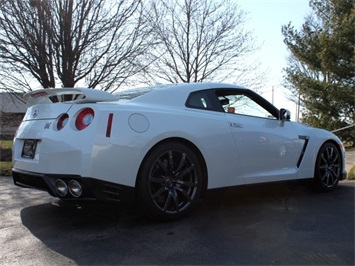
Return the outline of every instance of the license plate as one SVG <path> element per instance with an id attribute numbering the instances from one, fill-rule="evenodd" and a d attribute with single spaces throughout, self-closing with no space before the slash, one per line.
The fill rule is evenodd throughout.
<path id="1" fill-rule="evenodd" d="M 33 159 L 35 157 L 35 153 L 37 144 L 37 140 L 25 140 L 24 143 L 22 152 L 21 157 L 29 159 Z"/>

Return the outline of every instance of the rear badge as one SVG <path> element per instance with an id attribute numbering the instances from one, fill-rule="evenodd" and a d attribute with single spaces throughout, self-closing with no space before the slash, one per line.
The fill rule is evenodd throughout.
<path id="1" fill-rule="evenodd" d="M 45 124 L 44 129 L 49 129 L 51 125 L 51 122 L 49 122 Z"/>
<path id="2" fill-rule="evenodd" d="M 33 118 L 36 118 L 38 116 L 39 112 L 39 110 L 35 109 L 32 115 Z"/>

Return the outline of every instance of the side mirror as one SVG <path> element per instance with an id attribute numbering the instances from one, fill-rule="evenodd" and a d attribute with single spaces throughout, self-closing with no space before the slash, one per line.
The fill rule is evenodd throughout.
<path id="1" fill-rule="evenodd" d="M 279 120 L 284 121 L 289 121 L 291 118 L 291 112 L 289 110 L 282 108 L 281 108 L 279 112 Z"/>

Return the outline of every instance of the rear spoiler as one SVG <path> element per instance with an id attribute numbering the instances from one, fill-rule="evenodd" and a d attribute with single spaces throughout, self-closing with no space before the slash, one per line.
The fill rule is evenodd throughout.
<path id="1" fill-rule="evenodd" d="M 28 107 L 36 104 L 51 103 L 61 102 L 84 103 L 91 103 L 111 101 L 118 101 L 117 97 L 105 91 L 98 90 L 86 88 L 61 88 L 57 89 L 45 89 L 37 90 L 32 92 L 26 93 L 23 97 Z"/>

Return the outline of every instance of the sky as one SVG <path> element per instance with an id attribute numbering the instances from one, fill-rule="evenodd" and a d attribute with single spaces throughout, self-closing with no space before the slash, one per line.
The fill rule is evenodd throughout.
<path id="1" fill-rule="evenodd" d="M 290 22 L 296 29 L 300 29 L 305 20 L 305 17 L 311 13 L 311 9 L 309 6 L 309 0 L 236 0 L 241 8 L 247 13 L 248 20 L 246 26 L 252 30 L 257 42 L 262 44 L 261 49 L 255 55 L 260 62 L 262 68 L 267 69 L 268 79 L 264 89 L 260 92 L 265 98 L 271 102 L 274 98 L 274 105 L 279 108 L 288 108 L 291 112 L 292 121 L 296 116 L 296 104 L 287 100 L 286 95 L 288 91 L 281 85 L 283 76 L 282 69 L 287 66 L 287 57 L 289 53 L 283 41 L 283 37 L 281 33 L 281 29 L 282 25 L 286 25 Z M 272 95 L 274 90 L 274 97 Z"/>

